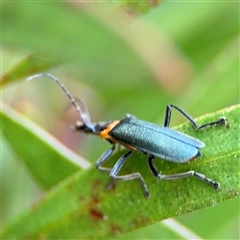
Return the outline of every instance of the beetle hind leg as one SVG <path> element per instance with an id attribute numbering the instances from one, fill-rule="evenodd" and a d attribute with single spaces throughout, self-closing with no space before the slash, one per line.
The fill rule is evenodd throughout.
<path id="1" fill-rule="evenodd" d="M 121 169 L 128 158 L 132 155 L 132 151 L 130 151 L 128 152 L 118 160 L 112 169 L 110 173 L 110 176 L 115 180 L 123 180 L 127 181 L 128 180 L 139 179 L 143 187 L 146 198 L 148 198 L 150 197 L 150 193 L 144 179 L 141 174 L 137 172 L 130 174 L 125 175 L 121 175 L 119 176 L 118 174 Z"/>
<path id="2" fill-rule="evenodd" d="M 193 176 L 194 176 L 200 179 L 201 180 L 202 180 L 211 185 L 217 190 L 220 189 L 220 183 L 216 182 L 209 178 L 208 178 L 204 175 L 200 173 L 192 171 L 190 172 L 193 172 Z"/>
<path id="3" fill-rule="evenodd" d="M 193 176 L 209 184 L 214 188 L 218 190 L 220 187 L 220 183 L 216 182 L 202 174 L 191 170 L 191 171 L 186 172 L 182 173 L 168 175 L 164 175 L 160 173 L 154 165 L 153 162 L 155 157 L 154 156 L 150 156 L 148 161 L 149 167 L 151 171 L 158 179 L 171 180 L 183 178 L 191 177 Z"/>

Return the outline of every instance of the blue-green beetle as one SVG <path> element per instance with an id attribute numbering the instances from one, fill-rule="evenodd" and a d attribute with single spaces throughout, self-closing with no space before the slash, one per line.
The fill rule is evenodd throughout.
<path id="1" fill-rule="evenodd" d="M 150 193 L 143 177 L 139 172 L 132 173 L 125 175 L 118 175 L 119 172 L 128 158 L 131 156 L 133 151 L 138 151 L 149 156 L 148 159 L 148 165 L 154 176 L 160 179 L 170 180 L 193 176 L 211 185 L 216 189 L 220 189 L 220 184 L 206 177 L 202 174 L 192 170 L 182 173 L 167 175 L 163 175 L 153 164 L 155 157 L 165 160 L 178 163 L 185 163 L 197 158 L 201 157 L 200 149 L 206 146 L 205 144 L 199 140 L 190 136 L 169 128 L 172 108 L 176 109 L 188 119 L 196 129 L 202 129 L 217 125 L 228 125 L 225 116 L 216 121 L 199 126 L 191 116 L 175 105 L 167 105 L 164 126 L 160 126 L 155 124 L 140 120 L 133 116 L 128 114 L 121 120 L 110 121 L 108 122 L 92 123 L 87 108 L 83 102 L 79 99 L 79 105 L 77 102 L 63 84 L 54 75 L 47 73 L 41 73 L 29 77 L 28 80 L 40 77 L 47 77 L 55 81 L 60 86 L 71 101 L 80 115 L 80 121 L 76 121 L 75 130 L 97 135 L 111 143 L 112 147 L 102 155 L 96 163 L 96 167 L 100 170 L 108 172 L 114 180 L 126 180 L 139 179 L 143 187 L 146 198 L 150 197 Z M 117 161 L 113 168 L 107 168 L 102 166 L 110 157 L 114 152 L 116 144 L 124 145 L 125 147 L 130 150 Z"/>

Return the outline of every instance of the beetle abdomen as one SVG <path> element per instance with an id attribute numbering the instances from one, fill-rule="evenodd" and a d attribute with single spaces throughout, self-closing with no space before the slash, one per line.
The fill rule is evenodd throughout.
<path id="1" fill-rule="evenodd" d="M 125 146 L 129 146 L 147 154 L 156 156 L 162 159 L 174 162 L 187 162 L 192 159 L 200 156 L 199 148 L 204 148 L 205 144 L 199 140 L 187 135 L 174 130 L 151 123 L 134 118 L 125 118 L 118 123 L 109 133 L 114 139 Z"/>

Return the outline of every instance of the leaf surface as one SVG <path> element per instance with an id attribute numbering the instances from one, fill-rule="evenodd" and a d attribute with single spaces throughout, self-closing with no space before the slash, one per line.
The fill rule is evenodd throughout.
<path id="1" fill-rule="evenodd" d="M 2 130 L 5 137 L 11 145 L 12 149 L 16 152 L 19 157 L 29 169 L 32 175 L 39 185 L 46 189 L 48 189 L 55 185 L 60 181 L 64 179 L 80 169 L 85 169 L 90 167 L 90 163 L 73 152 L 71 151 L 46 132 L 41 128 L 32 122 L 5 105 L 2 103 L 1 114 L 1 118 L 3 127 Z"/>
<path id="2" fill-rule="evenodd" d="M 109 191 L 105 187 L 109 182 L 109 177 L 105 174 L 94 169 L 77 172 L 46 193 L 45 197 L 31 209 L 22 215 L 5 230 L 3 237 L 7 238 L 11 237 L 28 239 L 37 238 L 53 239 L 58 238 L 82 238 L 87 239 L 96 237 L 105 238 L 151 224 L 157 221 L 210 206 L 213 206 L 220 202 L 237 196 L 240 190 L 239 179 L 239 159 L 240 155 L 239 136 L 239 105 L 235 105 L 211 114 L 207 114 L 197 119 L 200 124 L 212 121 L 224 116 L 228 119 L 229 128 L 222 126 L 208 129 L 204 131 L 194 131 L 191 125 L 187 123 L 175 128 L 200 139 L 206 143 L 206 147 L 203 152 L 203 158 L 187 164 L 173 164 L 160 160 L 156 166 L 166 174 L 183 172 L 191 169 L 202 173 L 221 183 L 221 189 L 217 191 L 197 179 L 192 178 L 169 181 L 156 181 L 147 169 L 146 156 L 135 154 L 127 164 L 123 171 L 128 173 L 138 171 L 142 173 L 150 189 L 152 195 L 149 201 L 145 199 L 140 183 L 136 181 L 127 182 L 123 181 L 119 182 Z M 116 161 L 126 150 L 118 152 L 111 158 L 111 162 Z"/>

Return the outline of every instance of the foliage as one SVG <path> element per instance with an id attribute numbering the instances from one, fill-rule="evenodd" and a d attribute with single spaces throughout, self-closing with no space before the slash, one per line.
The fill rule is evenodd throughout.
<path id="1" fill-rule="evenodd" d="M 3 2 L 2 16 L 3 74 L 1 79 L 3 104 L 1 109 L 3 130 L 2 159 L 2 190 L 4 194 L 2 198 L 4 231 L 4 237 L 25 238 L 96 238 L 96 236 L 106 238 L 182 238 L 181 231 L 168 230 L 165 224 L 158 221 L 170 217 L 174 217 L 197 235 L 204 238 L 238 238 L 238 200 L 224 201 L 239 195 L 239 106 L 227 107 L 239 103 L 239 32 L 238 23 L 239 9 L 236 2 L 191 2 L 166 2 L 146 7 L 136 15 L 126 14 L 124 4 L 101 3 Z M 191 168 L 220 181 L 222 188 L 217 192 L 195 179 L 186 179 L 174 181 L 156 181 L 147 169 L 145 156 L 135 154 L 123 172 L 141 171 L 146 179 L 152 195 L 150 201 L 144 198 L 138 181 L 126 182 L 119 182 L 112 191 L 108 191 L 103 187 L 110 181 L 106 175 L 92 168 L 86 170 L 91 164 L 57 143 L 54 139 L 33 123 L 28 118 L 40 125 L 70 148 L 93 162 L 110 146 L 98 139 L 82 136 L 68 130 L 67 123 L 73 123 L 77 118 L 73 109 L 68 113 L 60 114 L 67 102 L 66 97 L 52 82 L 43 79 L 29 83 L 22 81 L 31 74 L 44 71 L 51 72 L 61 79 L 74 96 L 80 96 L 87 104 L 93 119 L 105 120 L 122 118 L 128 112 L 140 118 L 161 124 L 163 119 L 166 105 L 171 102 L 181 107 L 194 116 L 203 115 L 196 120 L 207 122 L 224 115 L 229 119 L 230 128 L 217 128 L 195 133 L 189 124 L 182 124 L 178 129 L 204 141 L 207 146 L 203 152 L 204 158 L 187 165 L 178 165 L 159 161 L 158 166 L 164 173 L 185 171 Z M 51 189 L 43 193 L 44 197 L 32 205 L 33 199 L 40 195 L 41 189 Z M 114 155 L 110 162 L 114 162 L 122 154 L 123 149 Z M 174 113 L 173 124 L 178 124 L 182 120 Z M 10 109 L 7 105 L 21 112 L 23 116 Z M 216 206 L 213 208 L 202 209 L 208 206 Z M 206 111 L 215 113 L 205 115 Z M 139 12 L 138 6 L 134 12 Z M 134 4 L 130 4 L 134 11 Z M 202 219 L 208 219 L 207 223 Z"/>

